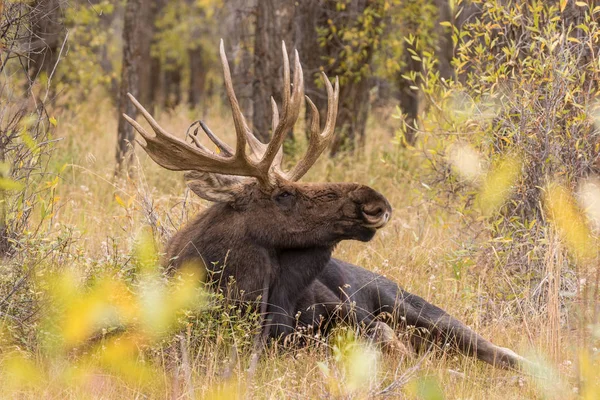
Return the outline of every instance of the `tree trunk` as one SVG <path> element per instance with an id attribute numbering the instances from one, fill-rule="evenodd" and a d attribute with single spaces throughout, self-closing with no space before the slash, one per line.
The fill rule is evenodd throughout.
<path id="1" fill-rule="evenodd" d="M 442 78 L 447 79 L 452 79 L 455 75 L 451 62 L 454 56 L 454 47 L 452 37 L 452 30 L 450 27 L 441 25 L 444 22 L 448 22 L 453 23 L 453 18 L 449 0 L 435 0 L 438 12 L 438 16 L 435 27 L 437 34 L 438 41 L 436 48 L 436 57 L 438 60 L 438 69 Z"/>
<path id="2" fill-rule="evenodd" d="M 100 58 L 99 63 L 104 76 L 109 77 L 109 81 L 105 86 L 108 95 L 113 104 L 117 104 L 119 97 L 120 84 L 119 80 L 114 72 L 113 63 L 110 52 L 109 43 L 104 43 L 100 49 Z M 121 21 L 121 16 L 119 11 L 116 10 L 110 14 L 103 14 L 99 16 L 99 27 L 102 31 L 114 33 L 116 29 L 115 25 Z M 104 0 L 89 0 L 89 4 L 94 7 L 100 4 Z"/>
<path id="3" fill-rule="evenodd" d="M 253 111 L 253 126 L 255 135 L 264 143 L 269 142 L 272 112 L 270 97 L 272 96 L 280 107 L 281 106 L 283 85 L 282 84 L 283 69 L 281 47 L 281 40 L 285 41 L 289 56 L 293 49 L 295 0 L 262 0 L 257 3 L 254 54 Z M 288 138 L 293 140 L 293 131 L 289 131 Z"/>
<path id="4" fill-rule="evenodd" d="M 337 122 L 338 131 L 331 146 L 330 153 L 333 156 L 342 151 L 353 151 L 357 146 L 361 148 L 364 146 L 366 134 L 366 124 L 370 109 L 369 96 L 369 80 L 364 76 L 360 81 L 347 84 L 340 88 L 340 98 Z"/>
<path id="5" fill-rule="evenodd" d="M 321 68 L 324 68 L 322 57 L 324 52 L 318 43 L 318 38 L 317 27 L 327 25 L 327 14 L 321 5 L 319 0 L 306 0 L 301 2 L 297 6 L 295 15 L 294 34 L 295 44 L 302 62 L 305 86 L 305 94 L 312 100 L 319 110 L 321 127 L 324 127 L 326 112 L 326 97 L 324 97 L 322 85 L 318 87 L 317 82 L 321 80 L 320 74 Z M 305 134 L 309 135 L 311 112 L 307 107 L 305 114 Z"/>
<path id="6" fill-rule="evenodd" d="M 145 2 L 147 4 L 143 8 L 138 10 L 137 18 L 144 22 L 140 25 L 140 36 L 139 40 L 140 44 L 140 51 L 141 57 L 139 67 L 139 84 L 140 96 L 139 100 L 143 105 L 147 106 L 151 105 L 153 82 L 151 80 L 151 47 L 153 40 L 155 29 L 155 21 L 156 5 Z"/>
<path id="7" fill-rule="evenodd" d="M 189 50 L 190 68 L 190 80 L 188 101 L 190 108 L 194 108 L 198 106 L 202 108 L 203 101 L 202 101 L 205 96 L 206 86 L 206 77 L 208 68 L 204 59 L 203 49 L 199 46 Z"/>
<path id="8" fill-rule="evenodd" d="M 130 93 L 137 98 L 139 98 L 140 92 L 140 82 L 139 78 L 140 64 L 142 61 L 142 40 L 143 24 L 147 22 L 138 18 L 138 11 L 148 4 L 143 0 L 127 0 L 125 11 L 123 34 L 123 55 L 119 101 L 119 120 L 118 124 L 116 158 L 117 165 L 116 170 L 116 174 L 121 174 L 126 168 L 130 173 L 131 161 L 131 153 L 134 135 L 133 127 L 122 117 L 124 113 L 134 119 L 137 117 L 137 110 L 128 98 L 126 93 Z"/>
<path id="9" fill-rule="evenodd" d="M 342 36 L 329 41 L 325 47 L 328 55 L 335 58 L 333 73 L 328 74 L 329 76 L 340 74 L 347 76 L 340 90 L 340 97 L 337 122 L 338 132 L 330 149 L 330 153 L 333 157 L 340 151 L 353 151 L 357 147 L 362 148 L 366 139 L 366 125 L 370 107 L 369 99 L 370 79 L 372 71 L 367 66 L 371 64 L 377 40 L 376 27 L 382 23 L 384 14 L 383 3 L 366 0 L 357 0 L 349 3 L 339 19 L 334 24 L 345 29 L 356 28 L 360 30 L 365 29 L 361 25 L 361 19 L 373 10 L 376 17 L 372 16 L 371 30 L 366 32 L 363 39 L 367 44 L 359 44 L 357 48 L 353 40 L 347 40 Z M 349 52 L 361 55 L 359 61 L 355 60 L 352 66 L 342 69 L 341 59 Z M 327 23 L 337 10 L 337 3 L 329 1 L 328 5 L 330 18 L 323 22 Z"/>
<path id="10" fill-rule="evenodd" d="M 149 82 L 148 105 L 148 109 L 155 113 L 158 104 L 162 104 L 161 95 L 161 79 L 162 67 L 160 57 L 157 55 L 152 55 L 152 50 L 155 45 L 156 47 L 157 37 L 153 34 L 150 44 L 150 52 Z M 165 0 L 156 0 L 152 2 L 151 21 L 155 32 L 156 28 L 156 22 L 162 11 L 165 5 Z"/>
<path id="11" fill-rule="evenodd" d="M 416 138 L 417 121 L 419 110 L 419 91 L 410 86 L 419 86 L 419 75 L 417 75 L 417 82 L 411 82 L 402 76 L 412 71 L 421 72 L 421 62 L 412 58 L 411 50 L 419 55 L 421 51 L 405 41 L 405 47 L 402 55 L 404 68 L 397 73 L 396 80 L 399 96 L 399 107 L 404 115 L 404 122 L 406 126 L 405 137 L 407 144 L 414 145 Z"/>
<path id="12" fill-rule="evenodd" d="M 422 70 L 421 62 L 414 59 L 413 54 L 421 55 L 421 49 L 405 41 L 405 47 L 402 56 L 404 67 L 397 75 L 395 79 L 398 91 L 399 107 L 404 115 L 404 122 L 406 126 L 405 138 L 407 145 L 414 145 L 417 139 L 418 117 L 421 112 L 422 102 L 420 90 L 413 87 L 420 86 L 419 74 Z M 449 0 L 433 0 L 437 10 L 437 16 L 433 33 L 438 38 L 435 47 L 435 53 L 438 63 L 437 67 L 441 77 L 445 79 L 453 79 L 455 75 L 451 62 L 454 54 L 451 28 L 441 25 L 442 22 L 454 22 Z M 421 28 L 418 21 L 410 20 L 410 16 L 406 22 L 407 32 L 418 32 Z M 409 81 L 402 76 L 417 71 L 417 82 Z"/>
<path id="13" fill-rule="evenodd" d="M 176 65 L 174 66 L 164 72 L 164 106 L 167 108 L 174 108 L 181 103 L 181 79 L 182 81 L 181 72 Z"/>
<path id="14" fill-rule="evenodd" d="M 223 0 L 223 6 L 227 10 L 224 14 L 226 17 L 221 25 L 223 30 L 223 37 L 227 37 L 225 44 L 229 64 L 231 69 L 232 79 L 241 110 L 248 119 L 253 115 L 252 110 L 253 84 L 254 80 L 253 73 L 253 54 L 252 49 L 255 36 L 254 32 L 255 26 L 255 14 L 257 3 L 264 0 Z M 225 104 L 228 101 L 225 96 L 225 92 L 221 91 Z"/>
<path id="15" fill-rule="evenodd" d="M 63 19 L 60 0 L 36 0 L 32 9 L 31 22 L 31 39 L 29 53 L 29 76 L 35 80 L 42 72 L 48 77 L 52 72 L 58 60 L 61 44 L 62 37 L 64 32 L 62 23 Z"/>

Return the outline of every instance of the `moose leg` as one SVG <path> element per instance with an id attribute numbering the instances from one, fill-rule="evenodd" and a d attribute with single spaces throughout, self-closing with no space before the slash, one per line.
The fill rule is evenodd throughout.
<path id="1" fill-rule="evenodd" d="M 295 308 L 296 310 L 300 311 L 300 324 L 308 327 L 310 326 L 317 328 L 324 333 L 333 325 L 341 322 L 345 322 L 357 326 L 364 326 L 367 330 L 367 334 L 372 331 L 375 323 L 373 314 L 362 301 L 356 299 L 337 288 L 338 293 L 334 292 L 326 283 L 330 283 L 334 288 L 336 283 L 328 282 L 321 277 L 311 284 L 302 295 Z"/>
<path id="2" fill-rule="evenodd" d="M 272 290 L 271 297 L 269 298 L 268 313 L 269 317 L 268 321 L 269 333 L 271 337 L 278 338 L 282 336 L 286 336 L 294 331 L 294 306 L 288 294 L 284 292 L 280 286 Z"/>
<path id="3" fill-rule="evenodd" d="M 265 285 L 262 292 L 260 311 L 260 322 L 261 330 L 254 338 L 253 350 L 250 361 L 248 372 L 251 376 L 255 372 L 259 357 L 262 352 L 265 341 L 269 334 L 270 330 L 270 325 L 267 320 L 267 314 L 269 294 L 268 278 L 265 278 Z"/>
<path id="4" fill-rule="evenodd" d="M 401 290 L 396 301 L 396 316 L 405 318 L 407 324 L 427 329 L 435 337 L 442 337 L 445 341 L 454 342 L 462 353 L 475 356 L 482 361 L 498 367 L 507 368 L 519 368 L 529 363 L 526 359 L 520 356 L 509 349 L 497 346 L 485 339 L 467 326 L 441 309 L 431 304 L 417 296 Z"/>
<path id="5" fill-rule="evenodd" d="M 322 270 L 330 258 L 331 248 L 326 247 L 322 248 L 315 247 L 311 249 L 287 250 L 278 255 L 278 267 L 285 272 L 277 275 L 271 286 L 271 291 L 269 301 L 269 313 L 271 329 L 270 336 L 277 338 L 293 333 L 295 326 L 295 316 L 299 299 L 311 290 L 317 276 Z"/>

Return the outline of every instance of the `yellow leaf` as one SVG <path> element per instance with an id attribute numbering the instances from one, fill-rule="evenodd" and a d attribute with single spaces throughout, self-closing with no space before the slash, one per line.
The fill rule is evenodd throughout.
<path id="1" fill-rule="evenodd" d="M 23 184 L 19 182 L 6 178 L 4 178 L 0 177 L 0 190 L 6 190 L 11 191 L 20 190 L 23 188 Z"/>
<path id="2" fill-rule="evenodd" d="M 565 187 L 555 184 L 551 184 L 548 189 L 544 198 L 544 202 L 549 218 L 560 234 L 568 249 L 576 256 L 583 259 L 590 259 L 594 257 L 596 253 L 596 248 L 591 231 L 583 214 L 576 202 L 573 196 Z"/>
<path id="3" fill-rule="evenodd" d="M 119 195 L 115 194 L 115 200 L 121 207 L 126 208 L 127 208 L 126 204 L 122 198 Z"/>
<path id="4" fill-rule="evenodd" d="M 37 144 L 33 138 L 28 134 L 26 129 L 21 130 L 21 138 L 22 140 L 29 149 L 33 152 L 39 151 L 39 149 L 37 149 Z"/>
<path id="5" fill-rule="evenodd" d="M 567 3 L 568 5 L 568 0 L 560 0 L 560 11 L 563 12 L 566 7 Z"/>
<path id="6" fill-rule="evenodd" d="M 55 128 L 57 126 L 57 122 L 56 118 L 52 117 L 51 118 L 50 116 L 49 121 Z"/>
<path id="7" fill-rule="evenodd" d="M 15 352 L 7 355 L 2 361 L 0 365 L 0 370 L 6 379 L 6 380 L 9 385 L 9 389 L 16 390 L 26 387 L 34 387 L 40 384 L 43 378 L 42 372 L 34 362 L 30 359 L 21 354 Z M 4 392 L 3 396 L 7 394 Z"/>
<path id="8" fill-rule="evenodd" d="M 520 175 L 522 162 L 519 158 L 513 155 L 502 157 L 488 173 L 484 180 L 481 190 L 478 196 L 478 203 L 481 210 L 485 215 L 489 215 L 497 211 L 504 203 L 512 192 L 515 183 Z"/>

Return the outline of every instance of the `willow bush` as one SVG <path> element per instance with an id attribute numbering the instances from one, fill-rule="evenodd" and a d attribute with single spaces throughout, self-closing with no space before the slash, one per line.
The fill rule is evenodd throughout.
<path id="1" fill-rule="evenodd" d="M 599 72 L 598 53 L 600 6 L 592 9 L 587 3 L 533 1 L 513 2 L 495 1 L 472 1 L 477 10 L 461 27 L 443 23 L 453 30 L 455 80 L 443 79 L 437 71 L 437 62 L 431 51 L 413 55 L 422 63 L 422 71 L 403 76 L 427 98 L 428 107 L 418 134 L 421 139 L 414 149 L 428 160 L 431 182 L 439 183 L 437 200 L 452 198 L 459 205 L 457 211 L 465 226 L 479 234 L 484 232 L 487 239 L 482 247 L 474 246 L 473 263 L 488 273 L 499 275 L 489 292 L 501 299 L 532 298 L 539 306 L 545 304 L 548 280 L 546 266 L 554 232 L 568 236 L 561 227 L 554 224 L 547 205 L 549 188 L 554 184 L 566 188 L 574 202 L 576 189 L 588 178 L 598 174 L 600 142 L 596 121 Z M 559 292 L 567 294 L 576 292 L 575 269 L 581 256 L 566 240 L 566 246 L 571 258 L 564 258 Z M 583 219 L 572 228 L 588 232 L 587 221 Z M 464 5 L 459 1 L 455 12 Z M 575 203 L 579 214 L 583 208 Z"/>

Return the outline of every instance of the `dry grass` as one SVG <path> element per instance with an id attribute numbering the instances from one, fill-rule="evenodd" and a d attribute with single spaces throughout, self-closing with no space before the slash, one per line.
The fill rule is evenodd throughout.
<path id="1" fill-rule="evenodd" d="M 348 373 L 344 378 L 344 358 L 337 357 L 333 345 L 311 346 L 292 352 L 268 348 L 254 377 L 250 379 L 244 371 L 249 361 L 246 353 L 240 354 L 231 379 L 221 377 L 229 362 L 225 326 L 211 336 L 188 327 L 180 333 L 180 338 L 152 353 L 158 372 L 150 389 L 98 373 L 83 386 L 69 387 L 49 378 L 48 388 L 20 389 L 20 398 L 193 398 L 239 398 L 310 398 L 383 396 L 436 399 L 435 381 L 446 399 L 479 399 L 566 398 L 575 396 L 576 378 L 576 343 L 573 332 L 561 330 L 556 286 L 549 285 L 549 298 L 554 299 L 545 312 L 537 311 L 525 301 L 495 302 L 486 289 L 501 283 L 496 280 L 508 279 L 505 272 L 481 269 L 476 262 L 457 279 L 452 266 L 466 243 L 476 243 L 476 239 L 461 229 L 460 215 L 451 209 L 443 210 L 433 204 L 430 191 L 422 183 L 420 161 L 413 154 L 394 145 L 388 132 L 397 122 L 386 112 L 380 111 L 369 123 L 367 148 L 361 156 L 320 161 L 304 180 L 319 181 L 356 181 L 370 185 L 385 194 L 395 209 L 391 223 L 369 243 L 345 242 L 336 249 L 335 256 L 385 275 L 464 321 L 495 343 L 526 355 L 547 354 L 553 361 L 546 364 L 552 372 L 545 372 L 538 378 L 494 369 L 475 360 L 451 353 L 439 352 L 406 358 L 396 354 L 377 354 L 378 369 L 354 393 L 344 392 L 352 383 Z M 113 259 L 118 271 L 131 255 L 134 239 L 152 224 L 158 240 L 163 241 L 192 215 L 209 205 L 186 194 L 181 174 L 160 169 L 143 153 L 137 151 L 138 176 L 129 180 L 113 181 L 116 117 L 108 101 L 100 98 L 88 101 L 58 116 L 58 135 L 65 137 L 56 150 L 54 168 L 61 173 L 58 206 L 49 227 L 49 237 L 70 230 L 74 239 L 73 250 L 80 253 L 62 270 L 78 270 L 87 275 L 97 273 Z M 205 119 L 215 132 L 232 142 L 232 123 L 225 110 L 215 106 Z M 172 113 L 159 115 L 159 122 L 173 132 L 183 133 L 195 116 L 180 108 Z M 548 271 L 556 273 L 561 262 L 556 255 L 548 255 Z M 46 372 L 52 377 L 68 366 L 49 363 Z M 350 359 L 360 364 L 366 357 Z"/>

